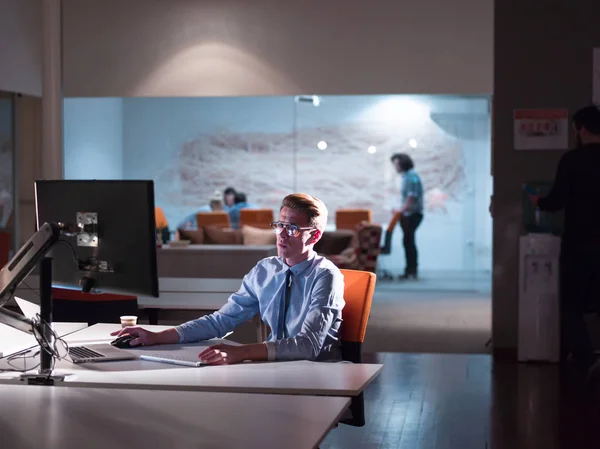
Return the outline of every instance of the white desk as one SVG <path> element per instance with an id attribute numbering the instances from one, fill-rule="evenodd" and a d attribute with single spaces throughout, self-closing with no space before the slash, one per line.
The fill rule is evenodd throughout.
<path id="1" fill-rule="evenodd" d="M 34 336 L 23 332 L 6 325 L 0 323 L 0 355 L 9 355 L 21 350 L 35 346 L 37 342 Z M 62 323 L 58 322 L 51 325 L 58 335 L 66 335 L 78 331 L 87 327 L 87 323 Z"/>
<path id="2" fill-rule="evenodd" d="M 380 374 L 383 365 L 377 364 L 325 363 L 304 361 L 248 363 L 220 366 L 207 366 L 199 368 L 183 368 L 171 365 L 138 360 L 75 365 L 66 361 L 59 362 L 55 370 L 55 374 L 70 374 L 62 385 L 88 387 L 199 391 L 306 395 L 357 396 Z M 120 325 L 98 324 L 69 335 L 65 340 L 70 344 L 100 342 L 107 342 L 114 338 L 109 335 L 112 330 L 120 329 Z M 0 375 L 0 382 L 18 382 L 19 373 L 5 372 Z M 204 347 L 215 344 L 214 340 L 195 344 L 199 353 Z M 142 326 L 154 330 L 162 330 L 169 326 Z M 134 351 L 153 351 L 161 347 L 146 347 Z"/>
<path id="3" fill-rule="evenodd" d="M 33 386 L 0 385 L 0 422 L 2 446 L 11 449 L 43 448 L 48 449 L 73 449 L 78 448 L 95 449 L 116 448 L 139 449 L 264 448 L 306 449 L 316 447 L 349 405 L 349 398 L 325 397 L 235 394 L 231 393 L 204 393 L 64 388 Z"/>

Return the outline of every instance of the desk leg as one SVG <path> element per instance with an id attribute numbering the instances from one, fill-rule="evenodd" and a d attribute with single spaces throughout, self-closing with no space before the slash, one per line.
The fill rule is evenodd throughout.
<path id="1" fill-rule="evenodd" d="M 158 309 L 150 308 L 151 309 L 147 309 L 148 313 L 149 324 L 152 325 L 158 325 Z"/>

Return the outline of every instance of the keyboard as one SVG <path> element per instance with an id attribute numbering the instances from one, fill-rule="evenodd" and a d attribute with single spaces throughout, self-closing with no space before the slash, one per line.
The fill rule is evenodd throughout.
<path id="1" fill-rule="evenodd" d="M 102 354 L 92 350 L 84 346 L 80 346 L 78 347 L 69 347 L 69 355 L 73 361 L 85 359 L 84 360 L 105 358 L 106 356 Z"/>

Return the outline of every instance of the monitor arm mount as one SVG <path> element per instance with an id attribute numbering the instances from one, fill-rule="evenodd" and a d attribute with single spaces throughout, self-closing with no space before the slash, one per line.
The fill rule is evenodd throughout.
<path id="1" fill-rule="evenodd" d="M 44 223 L 34 235 L 24 244 L 10 261 L 0 271 L 0 322 L 19 330 L 35 336 L 41 346 L 40 357 L 40 366 L 38 374 L 26 374 L 21 377 L 29 383 L 49 385 L 54 384 L 54 380 L 63 380 L 59 377 L 51 376 L 53 368 L 53 332 L 51 327 L 52 319 L 52 258 L 46 255 L 59 240 L 61 235 L 76 236 L 78 246 L 98 247 L 97 214 L 83 214 L 77 213 L 78 223 L 74 226 L 69 226 L 62 223 Z M 39 268 L 40 290 L 40 317 L 30 319 L 6 309 L 1 306 L 11 298 L 19 285 L 29 275 L 37 264 Z M 109 271 L 108 262 L 93 263 L 89 261 L 80 263 L 73 248 L 74 257 L 80 270 L 89 271 Z M 95 223 L 84 223 L 80 225 L 80 215 L 92 216 L 96 217 Z M 85 275 L 81 282 L 84 291 L 86 290 Z"/>
<path id="2" fill-rule="evenodd" d="M 68 224 L 60 222 L 57 223 L 62 235 L 69 237 L 75 237 L 77 246 L 95 248 L 99 247 L 98 217 L 98 213 L 82 212 L 76 213 L 76 222 L 72 224 Z M 79 271 L 91 273 L 95 272 L 112 273 L 114 269 L 109 261 L 100 261 L 93 257 L 83 260 L 79 259 L 74 251 L 73 253 L 74 259 L 77 264 Z M 95 278 L 88 276 L 83 276 L 80 281 L 83 293 L 90 293 L 95 287 Z"/>

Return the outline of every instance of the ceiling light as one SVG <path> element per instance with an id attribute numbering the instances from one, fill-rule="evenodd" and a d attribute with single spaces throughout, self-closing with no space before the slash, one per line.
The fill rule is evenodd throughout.
<path id="1" fill-rule="evenodd" d="M 369 146 L 367 150 L 369 154 L 373 154 L 376 153 L 376 147 L 374 146 Z"/>
<path id="2" fill-rule="evenodd" d="M 417 140 L 413 138 L 412 138 L 410 139 L 409 140 L 409 146 L 413 148 L 417 148 Z"/>
<path id="3" fill-rule="evenodd" d="M 323 141 L 319 141 L 317 144 L 317 148 L 320 150 L 324 150 L 327 149 L 328 145 L 327 142 Z"/>

